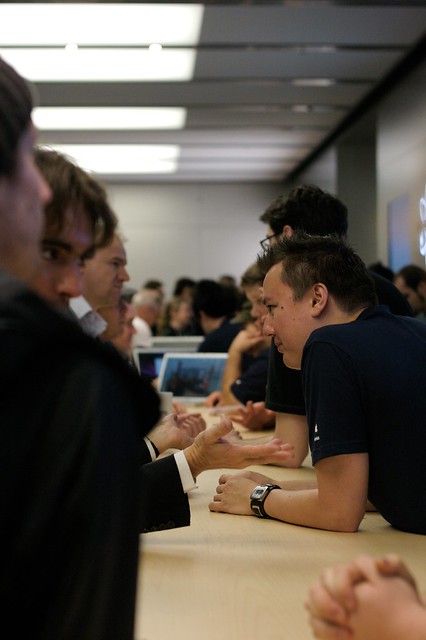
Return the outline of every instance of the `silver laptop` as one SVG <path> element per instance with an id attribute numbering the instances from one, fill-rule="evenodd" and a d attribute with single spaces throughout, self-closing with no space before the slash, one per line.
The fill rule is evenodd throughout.
<path id="1" fill-rule="evenodd" d="M 152 337 L 152 346 L 138 346 L 133 348 L 133 359 L 139 372 L 153 379 L 158 377 L 163 357 L 166 352 L 197 352 L 198 345 L 205 338 L 202 336 L 190 336 L 182 337 L 178 336 L 176 337 Z"/>
<path id="2" fill-rule="evenodd" d="M 214 391 L 220 390 L 224 370 L 227 358 L 227 353 L 179 353 L 169 352 L 164 355 L 158 379 L 158 391 L 162 392 L 166 391 L 172 392 L 174 400 L 191 404 L 202 404 L 207 396 Z"/>
<path id="3" fill-rule="evenodd" d="M 200 343 L 204 340 L 204 336 L 153 336 L 151 340 L 151 348 L 163 349 L 165 352 L 169 351 L 196 352 Z"/>

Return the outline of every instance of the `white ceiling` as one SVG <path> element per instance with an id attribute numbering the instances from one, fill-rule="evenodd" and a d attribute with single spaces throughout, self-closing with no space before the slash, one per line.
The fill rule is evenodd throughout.
<path id="1" fill-rule="evenodd" d="M 181 130 L 86 132 L 41 132 L 41 141 L 48 144 L 81 143 L 135 143 L 179 145 L 180 151 L 177 171 L 173 174 L 123 176 L 103 175 L 104 179 L 116 180 L 201 182 L 218 181 L 282 181 L 360 110 L 361 105 L 424 36 L 426 31 L 426 2 L 395 1 L 357 2 L 300 1 L 260 2 L 248 1 L 244 2 L 206 3 L 197 53 L 193 80 L 184 82 L 78 83 L 36 82 L 41 106 L 171 106 L 187 108 L 186 126 Z M 300 80 L 333 79 L 331 86 L 304 86 Z"/>

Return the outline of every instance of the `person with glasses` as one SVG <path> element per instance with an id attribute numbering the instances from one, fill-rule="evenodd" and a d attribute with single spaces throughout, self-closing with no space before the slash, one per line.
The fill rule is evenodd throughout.
<path id="1" fill-rule="evenodd" d="M 272 240 L 276 238 L 280 238 L 282 235 L 282 231 L 279 231 L 279 232 L 268 235 L 263 239 L 260 242 L 261 248 L 262 246 L 263 251 L 267 251 L 271 245 L 272 244 Z"/>
<path id="2" fill-rule="evenodd" d="M 260 242 L 263 251 L 274 245 L 283 237 L 291 237 L 295 232 L 304 231 L 312 235 L 335 235 L 345 239 L 348 228 L 348 208 L 337 198 L 315 185 L 300 185 L 291 190 L 288 194 L 279 196 L 271 203 L 260 217 L 260 221 L 267 225 L 267 235 Z M 300 372 L 287 368 L 272 340 L 269 363 L 267 391 L 264 406 L 257 402 L 256 411 L 256 419 L 260 422 L 268 419 L 266 410 L 275 411 L 275 435 L 286 442 L 291 442 L 294 446 L 294 458 L 282 466 L 300 466 L 306 457 L 308 450 L 307 424 Z M 388 305 L 394 314 L 412 316 L 412 311 L 404 297 L 391 282 L 370 270 L 379 303 Z M 247 422 L 252 418 L 247 414 Z M 244 425 L 244 417 L 240 421 Z"/>

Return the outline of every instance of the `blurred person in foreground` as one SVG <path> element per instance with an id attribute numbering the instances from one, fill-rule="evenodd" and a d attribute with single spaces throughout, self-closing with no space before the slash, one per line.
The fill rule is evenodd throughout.
<path id="1" fill-rule="evenodd" d="M 306 603 L 310 622 L 315 638 L 323 640 L 423 640 L 426 636 L 426 608 L 424 600 L 419 594 L 414 577 L 398 556 L 393 553 L 379 558 L 368 556 L 360 556 L 350 563 L 332 566 L 325 569 L 317 583 L 310 587 Z"/>
<path id="2" fill-rule="evenodd" d="M 34 162 L 35 131 L 31 121 L 32 101 L 29 89 L 21 77 L 0 58 L 0 313 L 2 320 L 0 330 L 1 423 L 0 508 L 3 517 L 2 542 L 7 551 L 3 559 L 0 575 L 3 624 L 19 637 L 74 639 L 131 640 L 133 628 L 139 541 L 138 519 L 140 506 L 138 440 L 145 427 L 146 431 L 158 420 L 158 399 L 150 387 L 135 379 L 121 359 L 84 334 L 67 315 L 52 308 L 57 299 L 62 301 L 76 291 L 81 260 L 95 243 L 98 217 L 69 209 L 56 231 L 60 236 L 65 227 L 77 246 L 71 247 L 63 236 L 48 244 L 51 228 L 45 224 L 44 211 L 53 197 L 50 188 Z M 28 288 L 28 283 L 36 290 L 56 284 L 55 273 L 64 282 L 44 301 Z M 135 384 L 146 408 L 142 425 L 138 418 L 134 398 Z M 39 271 L 46 268 L 43 278 Z"/>

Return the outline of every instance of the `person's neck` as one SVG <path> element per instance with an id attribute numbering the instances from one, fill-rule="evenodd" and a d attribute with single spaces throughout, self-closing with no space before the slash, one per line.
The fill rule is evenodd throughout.
<path id="1" fill-rule="evenodd" d="M 363 311 L 369 307 L 364 306 L 350 312 L 345 311 L 334 305 L 334 307 L 329 315 L 328 319 L 326 324 L 340 324 L 349 323 L 354 321 L 360 316 Z"/>

